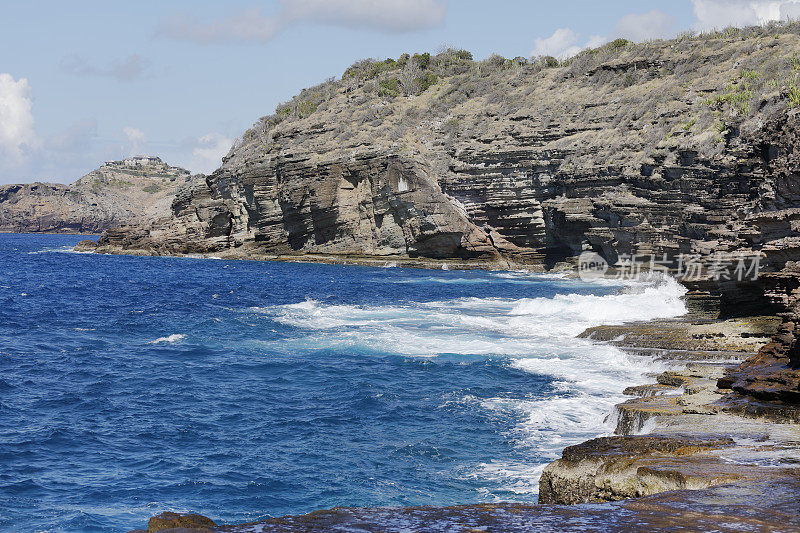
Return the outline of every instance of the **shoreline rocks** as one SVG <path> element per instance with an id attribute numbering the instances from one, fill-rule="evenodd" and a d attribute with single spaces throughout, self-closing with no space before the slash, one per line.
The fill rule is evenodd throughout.
<path id="1" fill-rule="evenodd" d="M 729 438 L 705 439 L 687 437 L 645 436 L 638 437 L 624 436 L 614 436 L 594 439 L 565 449 L 561 459 L 549 465 L 544 471 L 540 480 L 539 503 L 567 505 L 615 501 L 641 497 L 674 490 L 697 490 L 742 479 L 740 469 L 728 467 L 707 452 L 734 445 L 734 440 Z"/>
<path id="2" fill-rule="evenodd" d="M 745 358 L 744 366 L 753 360 L 754 353 L 770 349 L 772 336 L 781 325 L 774 317 L 758 317 L 711 321 L 690 314 L 684 318 L 618 326 L 602 326 L 587 330 L 582 336 L 598 339 L 638 354 L 645 344 L 647 353 L 673 365 L 674 369 L 655 376 L 654 384 L 625 389 L 633 398 L 617 406 L 616 437 L 604 437 L 565 449 L 562 458 L 547 466 L 540 481 L 540 503 L 570 504 L 621 500 L 672 491 L 698 490 L 725 484 L 732 490 L 760 479 L 793 479 L 798 473 L 789 467 L 800 462 L 800 408 L 780 402 L 760 402 L 731 390 L 729 372 Z M 687 492 L 677 492 L 673 498 L 684 498 Z"/>

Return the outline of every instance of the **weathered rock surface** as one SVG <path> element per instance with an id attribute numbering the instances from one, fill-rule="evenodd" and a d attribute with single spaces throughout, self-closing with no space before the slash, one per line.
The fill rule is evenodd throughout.
<path id="1" fill-rule="evenodd" d="M 734 481 L 741 477 L 741 469 L 733 468 L 706 452 L 733 445 L 733 439 L 705 439 L 654 436 L 631 437 L 620 436 L 594 439 L 565 449 L 561 459 L 547 466 L 540 479 L 539 502 L 547 504 L 571 504 L 610 501 L 641 497 L 671 490 L 699 489 Z"/>
<path id="2" fill-rule="evenodd" d="M 791 404 L 800 404 L 800 348 L 797 343 L 800 338 L 800 326 L 797 322 L 799 315 L 792 315 L 782 324 L 778 333 L 767 346 L 761 349 L 756 356 L 747 360 L 719 381 L 719 386 L 763 400 L 783 402 Z"/>
<path id="3" fill-rule="evenodd" d="M 540 480 L 540 502 L 567 504 L 611 501 L 664 493 L 674 502 L 684 502 L 693 498 L 689 492 L 720 486 L 721 494 L 737 493 L 741 488 L 796 481 L 798 473 L 793 467 L 800 461 L 800 410 L 780 402 L 753 400 L 731 389 L 726 370 L 757 351 L 763 352 L 775 341 L 767 342 L 781 323 L 773 317 L 756 317 L 711 321 L 691 314 L 680 319 L 593 328 L 584 334 L 634 353 L 655 356 L 673 368 L 655 376 L 655 384 L 627 388 L 626 393 L 635 397 L 617 406 L 615 437 L 599 438 L 565 449 L 561 459 L 547 466 Z M 741 502 L 741 513 L 753 513 L 753 504 Z"/>
<path id="4" fill-rule="evenodd" d="M 173 512 L 165 512 L 150 519 L 148 525 L 148 533 L 168 531 L 196 532 L 209 531 L 216 527 L 215 522 L 204 516 L 197 514 L 181 514 Z"/>
<path id="5" fill-rule="evenodd" d="M 40 183 L 0 186 L 0 232 L 36 232 L 85 234 L 98 233 L 111 228 L 133 225 L 144 225 L 168 215 L 176 190 L 191 181 L 192 177 L 188 171 L 165 164 L 158 158 L 132 158 L 124 161 L 108 162 L 70 185 Z"/>

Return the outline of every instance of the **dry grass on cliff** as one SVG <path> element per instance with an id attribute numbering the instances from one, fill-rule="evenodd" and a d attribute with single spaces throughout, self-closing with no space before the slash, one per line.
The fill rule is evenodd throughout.
<path id="1" fill-rule="evenodd" d="M 602 142 L 601 152 L 617 150 L 618 137 L 626 136 L 625 156 L 634 161 L 656 158 L 676 147 L 690 147 L 708 158 L 721 154 L 730 138 L 757 126 L 761 117 L 785 107 L 800 106 L 800 23 L 790 22 L 701 34 L 684 34 L 673 40 L 635 44 L 621 39 L 583 52 L 563 63 L 549 57 L 508 59 L 495 55 L 478 62 L 465 50 L 445 49 L 436 54 L 406 54 L 397 59 L 359 61 L 349 68 L 340 80 L 331 79 L 305 90 L 256 123 L 232 152 L 247 145 L 247 152 L 279 153 L 287 139 L 315 140 L 309 147 L 318 153 L 350 147 L 373 146 L 404 151 L 455 153 L 477 143 L 484 144 L 513 135 L 515 117 L 528 117 L 540 130 L 587 122 L 609 129 L 607 135 L 590 139 L 572 138 L 563 143 Z"/>

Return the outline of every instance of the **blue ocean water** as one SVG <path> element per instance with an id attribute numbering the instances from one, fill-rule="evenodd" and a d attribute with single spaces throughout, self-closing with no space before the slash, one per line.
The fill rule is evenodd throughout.
<path id="1" fill-rule="evenodd" d="M 0 531 L 120 531 L 144 526 L 149 517 L 165 510 L 194 511 L 228 524 L 337 506 L 438 505 L 492 501 L 535 501 L 538 473 L 567 445 L 609 430 L 605 419 L 624 385 L 644 381 L 650 362 L 573 336 L 591 325 L 682 314 L 677 285 L 627 286 L 588 283 L 519 272 L 441 271 L 184 258 L 149 258 L 70 253 L 77 236 L 0 235 Z"/>

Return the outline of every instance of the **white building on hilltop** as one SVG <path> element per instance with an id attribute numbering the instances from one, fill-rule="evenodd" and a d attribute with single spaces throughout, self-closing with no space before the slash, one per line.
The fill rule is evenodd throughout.
<path id="1" fill-rule="evenodd" d="M 159 164 L 161 163 L 161 159 L 159 157 L 149 156 L 133 156 L 121 161 L 126 166 L 149 166 Z"/>

